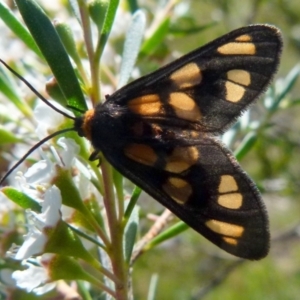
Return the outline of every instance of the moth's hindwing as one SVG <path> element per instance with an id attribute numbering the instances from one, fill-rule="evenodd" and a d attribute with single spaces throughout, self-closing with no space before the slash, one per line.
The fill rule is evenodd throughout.
<path id="1" fill-rule="evenodd" d="M 151 74 L 134 81 L 108 97 L 106 102 L 87 115 L 83 128 L 97 150 L 101 151 L 114 167 L 170 210 L 195 230 L 226 251 L 240 257 L 251 259 L 260 259 L 267 254 L 269 247 L 269 235 L 267 214 L 260 195 L 251 179 L 244 173 L 230 152 L 213 137 L 226 129 L 267 87 L 277 69 L 282 46 L 280 34 L 276 28 L 264 25 L 253 25 L 233 31 L 190 53 Z"/>
<path id="2" fill-rule="evenodd" d="M 113 164 L 118 165 L 118 169 L 127 177 L 141 187 L 154 198 L 170 210 L 186 223 L 218 246 L 230 253 L 240 257 L 251 259 L 259 259 L 267 254 L 269 247 L 269 241 L 268 220 L 266 211 L 260 195 L 252 180 L 244 173 L 231 153 L 214 138 L 209 137 L 199 138 L 189 145 L 178 143 L 170 143 L 168 147 L 161 147 L 161 145 L 132 143 L 125 147 L 123 153 L 117 157 L 109 155 L 108 158 Z"/>

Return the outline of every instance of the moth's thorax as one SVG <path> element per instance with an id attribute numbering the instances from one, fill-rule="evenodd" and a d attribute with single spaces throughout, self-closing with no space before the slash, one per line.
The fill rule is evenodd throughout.
<path id="1" fill-rule="evenodd" d="M 77 130 L 78 135 L 82 137 L 86 137 L 89 140 L 91 140 L 91 123 L 95 113 L 94 109 L 91 109 L 87 111 L 86 110 L 85 114 L 77 118 L 76 119 L 74 125 L 76 132 Z"/>

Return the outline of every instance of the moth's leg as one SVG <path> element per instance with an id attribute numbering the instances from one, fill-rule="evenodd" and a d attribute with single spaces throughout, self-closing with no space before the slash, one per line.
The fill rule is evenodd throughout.
<path id="1" fill-rule="evenodd" d="M 99 160 L 98 167 L 101 165 L 101 152 L 98 150 L 94 150 L 91 154 L 89 158 L 90 162 L 91 161 Z"/>

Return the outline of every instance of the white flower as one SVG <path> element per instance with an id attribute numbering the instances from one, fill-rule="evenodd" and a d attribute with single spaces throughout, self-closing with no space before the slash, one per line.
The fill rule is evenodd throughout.
<path id="1" fill-rule="evenodd" d="M 33 266 L 35 265 L 28 264 L 28 269 L 21 271 L 17 271 L 13 272 L 12 277 L 12 278 L 16 280 L 16 282 L 17 286 L 30 292 L 35 288 L 42 284 L 43 284 L 47 281 L 48 277 L 45 269 L 41 267 Z"/>
<path id="2" fill-rule="evenodd" d="M 19 249 L 15 257 L 15 259 L 20 260 L 27 258 L 35 254 L 37 254 L 41 253 L 45 246 L 47 239 L 47 237 L 41 232 L 33 226 L 31 226 L 30 225 L 28 234 L 25 236 L 25 240 L 23 244 Z"/>
<path id="3" fill-rule="evenodd" d="M 75 157 L 79 152 L 79 147 L 73 139 L 63 137 L 58 140 L 57 144 L 61 146 L 64 150 L 60 152 L 63 162 L 66 168 L 70 168 L 73 165 Z"/>
<path id="4" fill-rule="evenodd" d="M 47 190 L 45 194 L 45 199 L 43 203 L 42 209 L 42 213 L 40 214 L 36 214 L 38 219 L 44 222 L 45 226 L 50 227 L 55 227 L 61 218 L 60 217 L 60 208 L 62 204 L 62 200 L 60 190 L 55 186 L 53 186 Z"/>
<path id="5" fill-rule="evenodd" d="M 22 260 L 30 257 L 30 256 L 42 253 L 44 249 L 49 237 L 45 234 L 44 229 L 47 228 L 54 228 L 57 224 L 61 218 L 60 208 L 62 203 L 61 195 L 59 190 L 55 185 L 46 191 L 43 203 L 42 204 L 42 213 L 29 212 L 29 219 L 31 219 L 33 224 L 29 224 L 29 232 L 25 237 L 25 241 L 16 254 L 15 259 Z"/>
<path id="6" fill-rule="evenodd" d="M 25 261 L 21 263 L 29 268 L 21 271 L 20 270 L 12 272 L 12 277 L 15 281 L 17 286 L 22 289 L 24 289 L 28 292 L 33 292 L 38 295 L 41 295 L 51 290 L 55 287 L 56 283 L 51 283 L 45 284 L 50 280 L 47 271 L 47 269 L 40 266 L 33 265 Z"/>
<path id="7" fill-rule="evenodd" d="M 55 174 L 55 170 L 54 165 L 49 159 L 45 159 L 40 161 L 36 163 L 28 169 L 28 170 L 24 175 L 28 184 L 37 184 L 42 183 L 49 182 L 51 179 Z"/>

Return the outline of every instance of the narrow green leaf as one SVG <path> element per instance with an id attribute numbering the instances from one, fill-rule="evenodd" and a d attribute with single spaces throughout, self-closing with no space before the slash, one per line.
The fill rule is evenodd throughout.
<path id="1" fill-rule="evenodd" d="M 86 110 L 87 108 L 83 94 L 67 53 L 54 27 L 49 19 L 39 6 L 32 0 L 16 0 L 17 5 L 24 20 L 28 28 L 48 63 L 62 91 L 66 98 L 66 104 L 77 108 L 80 110 Z"/>
<path id="2" fill-rule="evenodd" d="M 2 66 L 4 65 L 0 64 L 0 91 L 23 113 L 26 117 L 31 118 L 33 114 L 31 109 L 20 97 L 17 93 L 16 91 L 18 90 L 16 86 L 12 80 L 10 80 L 10 78 L 7 73 L 7 70 Z"/>
<path id="3" fill-rule="evenodd" d="M 250 150 L 253 147 L 257 140 L 257 133 L 254 131 L 248 133 L 234 153 L 237 159 L 237 160 L 241 160 Z"/>
<path id="4" fill-rule="evenodd" d="M 4 22 L 12 31 L 15 35 L 25 43 L 25 45 L 33 51 L 41 58 L 43 57 L 39 49 L 34 40 L 28 31 L 24 26 L 15 16 L 7 5 L 1 1 L 0 2 L 0 17 Z"/>
<path id="5" fill-rule="evenodd" d="M 130 263 L 131 256 L 136 238 L 139 221 L 139 207 L 135 206 L 126 225 L 124 232 L 124 254 L 126 262 Z M 128 200 L 127 203 L 128 205 Z"/>
<path id="6" fill-rule="evenodd" d="M 142 191 L 139 187 L 135 186 L 135 188 L 133 192 L 130 200 L 125 212 L 124 217 L 124 222 L 126 223 L 130 217 L 131 214 Z"/>
<path id="7" fill-rule="evenodd" d="M 92 296 L 90 295 L 89 288 L 84 281 L 78 280 L 77 280 L 76 284 L 78 291 L 79 295 L 81 296 L 83 300 L 93 300 Z"/>
<path id="8" fill-rule="evenodd" d="M 102 54 L 104 47 L 106 43 L 113 24 L 117 9 L 119 4 L 119 0 L 110 0 L 109 3 L 102 29 L 101 33 L 100 40 L 99 52 Z"/>
<path id="9" fill-rule="evenodd" d="M 128 81 L 132 72 L 136 59 L 138 55 L 141 43 L 143 38 L 146 21 L 145 14 L 140 9 L 132 16 L 132 20 L 126 35 L 124 46 L 120 71 L 120 76 L 119 80 L 118 87 L 119 88 L 126 84 Z"/>
<path id="10" fill-rule="evenodd" d="M 281 82 L 281 86 L 279 91 L 278 91 L 276 96 L 276 100 L 270 108 L 270 110 L 275 111 L 281 102 L 292 89 L 294 86 L 300 74 L 300 64 L 297 64 L 287 75 L 283 81 Z M 278 86 L 277 84 L 276 87 Z"/>
<path id="11" fill-rule="evenodd" d="M 165 38 L 166 34 L 168 33 L 170 22 L 170 18 L 168 17 L 166 17 L 163 21 L 156 29 L 153 33 L 143 44 L 141 49 L 141 53 L 144 55 L 149 55 L 154 52 L 154 51 L 162 42 Z"/>
<path id="12" fill-rule="evenodd" d="M 55 28 L 66 50 L 76 64 L 78 64 L 80 60 L 80 57 L 77 51 L 75 40 L 71 29 L 66 23 L 59 22 L 55 22 Z"/>
<path id="13" fill-rule="evenodd" d="M 5 130 L 0 124 L 0 137 L 1 137 L 0 141 L 0 145 L 11 143 L 15 143 L 23 141 L 22 140 L 22 139 L 17 137 L 10 131 Z"/>
<path id="14" fill-rule="evenodd" d="M 41 206 L 33 199 L 27 195 L 11 187 L 5 187 L 1 190 L 4 195 L 12 201 L 24 209 L 30 209 L 36 212 L 41 212 Z"/>
<path id="15" fill-rule="evenodd" d="M 156 298 L 156 294 L 158 283 L 158 278 L 159 278 L 158 274 L 153 274 L 151 277 L 148 293 L 147 298 L 147 300 L 155 300 Z"/>
<path id="16" fill-rule="evenodd" d="M 152 240 L 150 241 L 144 249 L 145 250 L 149 250 L 154 247 L 163 242 L 170 239 L 184 231 L 190 228 L 187 224 L 181 221 L 179 221 L 179 222 L 170 227 L 158 235 Z"/>
<path id="17" fill-rule="evenodd" d="M 170 25 L 169 33 L 178 36 L 186 36 L 190 34 L 192 34 L 199 33 L 216 25 L 219 22 L 214 21 L 212 22 L 204 25 L 198 26 L 194 26 L 194 25 L 187 28 L 180 27 L 177 23 L 173 25 Z"/>

